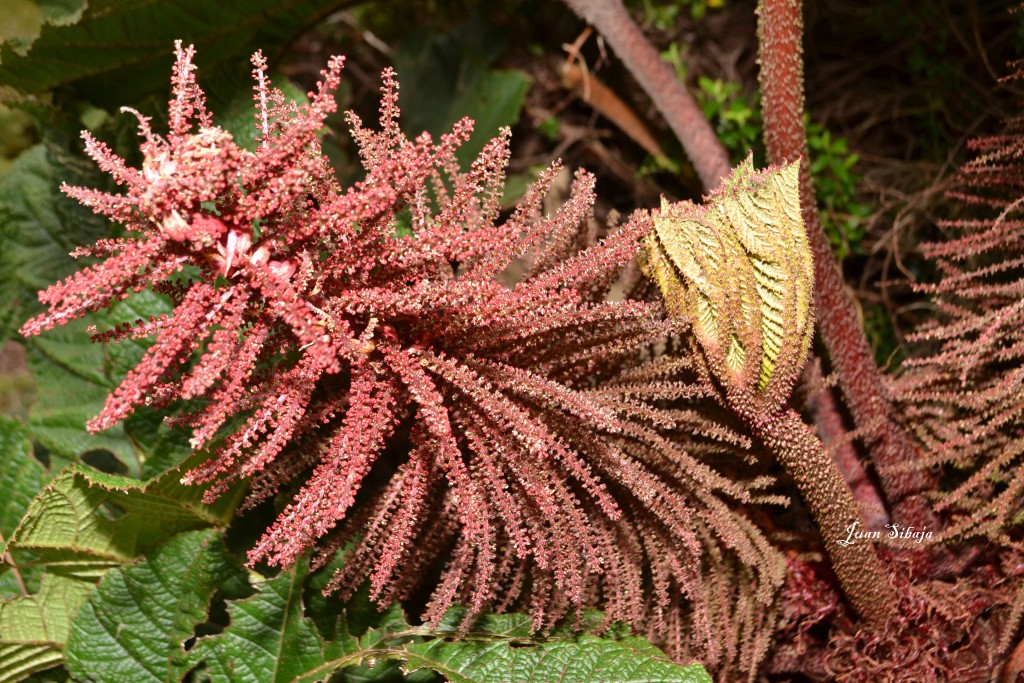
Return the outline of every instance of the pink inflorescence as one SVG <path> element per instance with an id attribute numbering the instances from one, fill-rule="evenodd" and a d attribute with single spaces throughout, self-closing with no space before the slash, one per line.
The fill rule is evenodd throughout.
<path id="1" fill-rule="evenodd" d="M 667 401 L 706 393 L 706 383 L 678 380 L 689 360 L 665 355 L 651 362 L 651 346 L 678 329 L 656 306 L 632 299 L 606 300 L 605 293 L 636 253 L 651 220 L 641 212 L 593 246 L 583 245 L 594 199 L 594 176 L 579 172 L 564 206 L 545 216 L 541 207 L 560 166 L 544 171 L 506 220 L 500 214 L 509 132 L 490 141 L 465 173 L 454 156 L 473 128 L 467 118 L 436 142 L 425 133 L 410 141 L 398 128 L 397 84 L 390 69 L 384 72 L 379 132 L 367 129 L 353 113 L 348 118 L 367 173 L 364 180 L 344 189 L 320 150 L 317 135 L 332 112 L 343 59 L 333 58 L 307 104 L 288 103 L 268 85 L 262 55 L 254 56 L 257 145 L 249 152 L 213 123 L 193 76 L 192 51 L 178 44 L 167 138 L 158 137 L 141 116 L 143 168 L 133 169 L 86 133 L 87 152 L 127 190 L 119 195 L 66 186 L 67 194 L 127 227 L 130 234 L 80 251 L 103 259 L 40 294 L 51 310 L 24 325 L 23 334 L 36 334 L 152 286 L 172 297 L 174 314 L 102 333 L 103 340 L 155 334 L 155 341 L 88 426 L 96 432 L 122 420 L 140 405 L 168 405 L 180 399 L 204 399 L 196 411 L 174 421 L 193 428 L 192 447 L 211 451 L 207 461 L 184 476 L 189 484 L 212 483 L 206 498 L 213 499 L 239 478 L 250 479 L 250 507 L 297 481 L 297 492 L 249 555 L 250 561 L 289 566 L 316 544 L 321 557 L 352 545 L 333 586 L 347 594 L 366 577 L 378 602 L 408 597 L 439 562 L 445 562 L 425 616 L 436 621 L 455 600 L 476 614 L 487 607 L 523 606 L 542 627 L 587 604 L 603 605 L 610 617 L 665 631 L 672 624 L 704 641 L 705 656 L 720 655 L 710 625 L 721 610 L 701 591 L 703 547 L 717 537 L 747 564 L 769 567 L 773 552 L 750 524 L 733 517 L 719 497 L 751 501 L 751 487 L 727 480 L 694 455 L 697 448 L 720 454 L 747 442 L 691 410 L 664 407 Z M 677 615 L 684 598 L 695 604 L 689 624 Z M 689 443 L 667 438 L 672 431 L 691 433 Z M 511 286 L 511 266 L 525 270 Z M 782 578 L 773 568 L 765 587 Z M 190 280 L 173 277 L 188 267 Z"/>

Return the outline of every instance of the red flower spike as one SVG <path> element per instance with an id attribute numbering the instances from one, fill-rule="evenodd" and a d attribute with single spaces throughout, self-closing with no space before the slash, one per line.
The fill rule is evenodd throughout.
<path id="1" fill-rule="evenodd" d="M 731 593 L 702 593 L 697 586 L 709 546 L 720 576 L 739 564 L 730 548 L 758 568 L 742 582 L 765 601 L 781 580 L 781 562 L 751 524 L 736 520 L 720 498 L 753 501 L 749 486 L 725 479 L 701 459 L 744 449 L 745 438 L 677 403 L 711 393 L 686 359 L 667 356 L 652 364 L 653 346 L 681 329 L 656 306 L 637 300 L 606 301 L 600 296 L 634 257 L 652 221 L 640 212 L 598 244 L 579 248 L 591 228 L 595 178 L 580 171 L 565 206 L 546 217 L 540 208 L 558 165 L 543 174 L 505 223 L 498 214 L 509 154 L 507 130 L 489 143 L 466 174 L 459 171 L 455 154 L 473 128 L 465 119 L 437 143 L 426 133 L 411 141 L 401 133 L 395 75 L 385 71 L 379 132 L 348 115 L 366 172 L 364 181 L 342 189 L 316 140 L 330 112 L 343 60 L 333 59 L 306 105 L 289 104 L 269 83 L 262 54 L 253 57 L 256 151 L 247 151 L 213 123 L 193 75 L 192 50 L 178 45 L 167 139 L 157 136 L 140 116 L 144 168 L 130 169 L 104 145 L 86 137 L 88 153 L 123 185 L 123 196 L 69 187 L 65 192 L 129 228 L 129 237 L 77 251 L 104 259 L 40 294 L 51 310 L 24 325 L 22 334 L 34 334 L 109 305 L 146 286 L 173 295 L 174 315 L 98 334 L 97 339 L 155 332 L 157 340 L 89 426 L 105 429 L 154 397 L 200 400 L 197 411 L 171 420 L 192 429 L 195 449 L 218 443 L 206 462 L 184 475 L 187 483 L 214 482 L 208 501 L 240 477 L 250 478 L 249 506 L 297 479 L 298 492 L 249 555 L 250 562 L 289 566 L 315 545 L 321 558 L 357 538 L 332 586 L 347 595 L 367 577 L 379 602 L 408 597 L 431 568 L 445 563 L 425 616 L 434 622 L 457 600 L 469 606 L 468 620 L 489 607 L 530 609 L 539 628 L 590 603 L 605 608 L 610 618 L 679 629 L 671 638 L 693 656 L 718 657 L 715 638 L 741 633 L 726 618 Z M 685 594 L 704 629 L 690 633 L 686 619 L 663 616 L 678 605 Z M 527 274 L 511 287 L 496 278 L 523 254 L 529 259 Z M 187 266 L 194 273 L 188 285 L 169 280 Z M 399 225 L 413 230 L 411 238 L 395 235 Z"/>

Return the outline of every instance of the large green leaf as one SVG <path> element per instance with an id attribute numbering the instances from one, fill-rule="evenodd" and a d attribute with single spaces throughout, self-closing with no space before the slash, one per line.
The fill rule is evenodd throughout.
<path id="1" fill-rule="evenodd" d="M 9 567 L 5 562 L 0 565 L 0 682 L 18 679 L 35 671 L 48 668 L 60 660 L 60 645 L 66 638 L 67 610 L 77 607 L 76 601 L 83 588 L 86 592 L 92 585 L 70 578 L 52 576 L 47 578 L 38 594 L 25 596 L 29 586 L 38 581 L 37 572 Z M 21 424 L 0 415 L 0 489 L 6 494 L 0 497 L 0 555 L 6 556 L 6 543 L 46 477 L 44 467 L 32 457 L 30 445 Z"/>
<path id="2" fill-rule="evenodd" d="M 94 589 L 94 580 L 51 571 L 43 576 L 40 590 L 32 595 L 0 601 L 0 683 L 22 680 L 26 675 L 61 664 L 63 658 L 63 648 L 68 638 L 72 617 Z"/>
<path id="3" fill-rule="evenodd" d="M 62 194 L 59 188 L 62 181 L 93 186 L 102 182 L 102 177 L 94 168 L 91 162 L 75 156 L 59 145 L 41 143 L 34 146 L 19 156 L 9 171 L 0 178 L 0 333 L 5 334 L 41 308 L 36 301 L 36 293 L 73 271 L 77 267 L 68 253 L 75 247 L 92 242 L 107 235 L 106 222 Z"/>
<path id="4" fill-rule="evenodd" d="M 206 621 L 212 599 L 218 590 L 229 595 L 241 593 L 246 583 L 245 571 L 225 547 L 217 530 L 209 529 L 181 533 L 155 549 L 139 564 L 110 571 L 74 618 L 65 652 L 66 665 L 74 677 L 92 681 L 113 683 L 155 681 L 179 681 L 193 665 L 183 645 L 193 635 L 197 625 Z"/>
<path id="5" fill-rule="evenodd" d="M 612 629 L 605 638 L 576 633 L 567 626 L 541 636 L 532 632 L 531 618 L 519 614 L 486 616 L 468 633 L 460 630 L 463 612 L 453 609 L 435 632 L 409 625 L 397 605 L 381 613 L 371 604 L 365 589 L 341 608 L 323 601 L 319 591 L 331 568 L 310 576 L 304 566 L 298 566 L 258 585 L 256 594 L 228 605 L 229 625 L 222 633 L 200 639 L 189 655 L 199 668 L 201 680 L 249 683 L 326 680 L 338 672 L 344 672 L 344 680 L 389 681 L 403 680 L 394 663 L 400 663 L 412 679 L 429 680 L 422 675 L 435 671 L 447 680 L 466 683 L 535 683 L 560 681 L 616 683 L 659 681 L 678 683 L 708 683 L 710 678 L 700 665 L 678 666 L 645 640 Z M 584 624 L 594 626 L 604 618 L 598 613 L 587 613 Z"/>
<path id="6" fill-rule="evenodd" d="M 334 667 L 327 662 L 345 661 L 345 680 L 386 683 L 406 680 L 395 663 L 390 661 L 375 662 L 374 652 L 389 645 L 396 645 L 411 639 L 410 628 L 400 607 L 396 605 L 381 613 L 370 604 L 366 590 L 346 604 L 319 592 L 332 566 L 310 577 L 306 565 L 299 565 L 259 584 L 255 595 L 228 604 L 229 625 L 222 633 L 199 640 L 189 657 L 200 667 L 200 679 L 236 683 L 283 683 L 303 678 L 313 672 L 330 672 Z M 310 614 L 326 617 L 328 634 L 326 638 Z M 371 669 L 361 663 L 377 663 Z M 414 680 L 432 680 L 417 676 Z"/>
<path id="7" fill-rule="evenodd" d="M 40 33 L 43 26 L 48 24 L 61 26 L 73 24 L 80 19 L 87 4 L 87 0 L 6 0 L 4 21 L 0 22 L 0 45 L 6 45 L 17 54 L 25 56 Z"/>
<path id="8" fill-rule="evenodd" d="M 27 359 L 36 387 L 36 400 L 30 408 L 28 426 L 33 439 L 63 459 L 73 459 L 89 451 L 105 450 L 114 454 L 134 473 L 138 472 L 138 455 L 126 435 L 122 424 L 97 434 L 88 433 L 85 422 L 102 410 L 107 395 L 112 387 L 101 374 L 104 360 L 102 346 L 89 344 L 84 328 L 86 321 L 77 321 L 70 326 L 46 332 L 46 339 L 34 338 L 27 343 Z M 96 372 L 90 372 L 87 359 L 95 358 Z M 84 335 L 85 343 L 75 341 Z"/>
<path id="9" fill-rule="evenodd" d="M 413 676 L 425 670 L 435 672 L 452 683 L 553 683 L 567 681 L 580 683 L 711 683 L 711 678 L 699 664 L 677 665 L 657 648 L 642 638 L 575 634 L 568 627 L 544 636 L 531 633 L 530 619 L 522 614 L 489 616 L 479 621 L 470 632 L 458 632 L 453 625 L 458 621 L 446 619 L 439 632 L 410 627 L 393 622 L 368 631 L 360 638 L 343 638 L 344 646 L 336 658 L 296 679 L 304 683 L 325 679 L 333 672 L 359 665 L 381 666 L 380 662 L 397 661 Z"/>
<path id="10" fill-rule="evenodd" d="M 4 492 L 0 499 L 0 552 L 4 551 L 7 539 L 10 538 L 33 498 L 45 479 L 45 471 L 41 464 L 32 457 L 30 444 L 21 423 L 0 415 L 0 491 Z"/>
<path id="11" fill-rule="evenodd" d="M 68 254 L 73 248 L 109 235 L 106 222 L 58 191 L 61 181 L 96 187 L 110 182 L 96 171 L 92 162 L 76 156 L 56 141 L 37 145 L 20 156 L 9 173 L 0 178 L 0 333 L 8 332 L 42 309 L 36 300 L 37 292 L 68 275 L 79 266 Z M 27 359 L 35 381 L 36 400 L 29 413 L 30 437 L 59 456 L 72 459 L 88 451 L 105 450 L 116 454 L 134 475 L 140 473 L 138 462 L 140 455 L 121 425 L 96 435 L 86 432 L 85 423 L 102 409 L 107 394 L 142 353 L 143 345 L 133 341 L 111 346 L 91 343 L 88 325 L 106 329 L 122 321 L 162 314 L 169 309 L 160 298 L 143 293 L 117 305 L 113 310 L 102 312 L 26 340 Z"/>
<path id="12" fill-rule="evenodd" d="M 200 500 L 202 488 L 182 486 L 177 480 L 181 472 L 171 472 L 160 478 L 147 482 L 99 472 L 74 463 L 63 470 L 35 497 L 7 547 L 17 561 L 21 555 L 30 556 L 34 563 L 83 576 L 97 576 L 107 569 L 126 563 L 178 532 L 227 523 L 238 496 L 225 496 L 213 506 L 203 505 Z"/>
<path id="13" fill-rule="evenodd" d="M 634 637 L 612 640 L 584 634 L 574 638 L 529 645 L 509 640 L 467 640 L 453 641 L 436 639 L 407 646 L 401 656 L 409 670 L 427 668 L 437 672 L 453 683 L 552 683 L 562 681 L 583 683 L 711 683 L 711 678 L 699 664 L 680 666 L 670 661 L 662 652 L 642 638 Z"/>
<path id="14" fill-rule="evenodd" d="M 66 467 L 28 503 L 25 513 L 7 544 L 8 557 L 16 564 L 0 563 L 3 594 L 16 596 L 0 601 L 0 683 L 61 663 L 68 632 L 68 621 L 103 576 L 113 568 L 133 561 L 138 554 L 157 546 L 177 531 L 224 525 L 230 519 L 238 495 L 227 495 L 211 507 L 201 504 L 202 488 L 181 486 L 177 470 L 147 482 L 98 472 L 77 464 Z M 14 447 L 7 451 L 27 456 L 25 442 L 17 440 L 16 425 L 7 425 Z M 4 513 L 4 519 L 17 513 L 18 497 Z"/>
<path id="15" fill-rule="evenodd" d="M 449 33 L 426 29 L 407 40 L 395 54 L 394 63 L 401 85 L 402 127 L 412 137 L 425 130 L 435 137 L 450 131 L 453 123 L 467 116 L 475 121 L 474 135 L 458 152 L 459 161 L 466 168 L 482 150 L 486 142 L 497 135 L 501 127 L 515 125 L 531 81 L 526 74 L 518 70 L 491 69 L 490 65 L 497 59 L 505 42 L 499 31 L 478 18 Z"/>
<path id="16" fill-rule="evenodd" d="M 111 109 L 134 101 L 169 82 L 172 48 L 176 38 L 195 45 L 207 66 L 224 59 L 246 73 L 249 53 L 260 46 L 272 51 L 304 27 L 342 6 L 346 0 L 160 0 L 92 0 L 79 21 L 63 26 L 45 25 L 26 56 L 19 56 L 13 44 L 0 45 L 0 89 L 13 99 L 39 95 L 60 87 L 71 87 L 79 97 Z"/>
<path id="17" fill-rule="evenodd" d="M 190 654 L 194 660 L 204 662 L 211 680 L 244 683 L 285 683 L 312 669 L 324 664 L 324 643 L 312 621 L 303 615 L 303 583 L 308 573 L 304 564 L 300 565 L 258 585 L 256 594 L 246 599 L 228 604 L 230 624 L 223 633 L 200 640 Z"/>

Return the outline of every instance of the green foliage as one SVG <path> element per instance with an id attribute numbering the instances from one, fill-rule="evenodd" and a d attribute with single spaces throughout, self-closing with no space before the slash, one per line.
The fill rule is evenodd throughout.
<path id="1" fill-rule="evenodd" d="M 361 674 L 352 680 L 400 680 L 394 661 L 411 673 L 421 669 L 436 672 L 453 681 L 603 681 L 608 683 L 657 680 L 684 683 L 711 681 L 700 665 L 678 666 L 642 638 L 575 635 L 567 629 L 543 636 L 531 633 L 529 618 L 521 615 L 488 616 L 469 632 L 457 630 L 451 618 L 436 632 L 409 625 L 398 607 L 375 615 L 364 594 L 336 613 L 327 638 L 311 615 L 323 617 L 329 602 L 303 598 L 311 586 L 323 585 L 302 564 L 265 581 L 256 576 L 255 593 L 237 559 L 227 551 L 216 528 L 180 532 L 146 553 L 139 562 L 116 566 L 106 571 L 95 590 L 91 579 L 52 570 L 44 576 L 41 590 L 29 598 L 16 598 L 0 605 L 4 639 L 0 644 L 0 680 L 19 680 L 22 674 L 63 663 L 74 679 L 115 683 L 128 680 L 180 681 L 191 670 L 194 680 L 243 682 L 317 681 L 350 667 Z M 219 621 L 211 606 L 219 599 L 228 599 L 226 613 Z M 198 636 L 203 626 L 221 632 Z M 420 672 L 408 680 L 429 680 Z"/>
<path id="2" fill-rule="evenodd" d="M 29 51 L 45 25 L 63 26 L 75 23 L 80 19 L 87 4 L 87 0 L 8 0 L 5 10 L 5 20 L 0 25 L 0 44 L 6 44 L 17 54 L 23 56 Z"/>
<path id="3" fill-rule="evenodd" d="M 650 0 L 641 0 L 637 2 L 631 2 L 626 4 L 639 7 L 641 24 L 645 27 L 652 27 L 665 31 L 673 29 L 677 24 L 680 14 L 685 11 L 694 20 L 699 20 L 704 18 L 709 9 L 716 9 L 725 6 L 725 0 L 674 0 L 670 2 L 654 2 Z"/>
<path id="4" fill-rule="evenodd" d="M 41 309 L 35 301 L 35 293 L 74 270 L 74 261 L 67 255 L 71 249 L 104 236 L 108 233 L 104 222 L 89 211 L 64 197 L 59 190 L 61 181 L 101 184 L 101 177 L 87 160 L 72 155 L 66 147 L 53 143 L 36 145 L 20 155 L 8 172 L 0 178 L 0 273 L 0 341 L 4 340 L 23 320 Z"/>
<path id="5" fill-rule="evenodd" d="M 72 676 L 78 679 L 114 683 L 125 681 L 180 681 L 194 664 L 182 645 L 193 633 L 196 626 L 207 619 L 210 602 L 215 591 L 231 594 L 245 586 L 245 574 L 237 560 L 228 553 L 216 531 L 209 529 L 179 534 L 150 553 L 141 563 L 109 572 L 74 618 L 65 653 L 65 662 Z"/>
<path id="6" fill-rule="evenodd" d="M 303 615 L 303 583 L 309 572 L 304 565 L 300 565 L 258 585 L 256 593 L 248 598 L 228 604 L 229 625 L 221 634 L 201 639 L 191 653 L 192 658 L 205 662 L 207 673 L 213 680 L 259 683 L 285 683 L 325 663 L 325 644 L 313 621 Z"/>
<path id="7" fill-rule="evenodd" d="M 30 117 L 23 111 L 0 105 L 0 176 L 8 170 L 17 156 L 35 142 L 35 137 L 32 132 L 32 122 Z"/>
<path id="8" fill-rule="evenodd" d="M 149 483 L 96 471 L 77 464 L 63 469 L 32 501 L 8 545 L 8 550 L 16 560 L 24 553 L 32 553 L 33 562 L 49 565 L 59 564 L 62 570 L 87 575 L 127 562 L 179 531 L 224 523 L 231 515 L 231 506 L 218 502 L 216 507 L 204 506 L 198 499 L 200 492 L 195 488 L 186 488 L 176 481 L 178 475 L 172 473 Z"/>
<path id="9" fill-rule="evenodd" d="M 63 659 L 63 649 L 68 639 L 72 618 L 94 588 L 93 581 L 52 571 L 43 577 L 41 587 L 34 595 L 9 599 L 0 602 L 0 678 L 4 683 L 22 680 L 33 673 L 59 665 Z"/>
<path id="10" fill-rule="evenodd" d="M 698 103 L 706 118 L 712 123 L 721 142 L 730 152 L 735 164 L 752 151 L 755 155 L 755 164 L 759 166 L 763 165 L 763 144 L 761 140 L 762 123 L 759 106 L 759 94 L 744 91 L 739 84 L 701 76 L 698 80 L 698 90 L 694 92 Z"/>
<path id="11" fill-rule="evenodd" d="M 8 540 L 0 575 L 0 681 L 12 681 L 62 662 L 73 619 L 98 582 L 109 571 L 135 561 L 139 554 L 158 547 L 178 531 L 224 524 L 231 515 L 234 501 L 204 507 L 199 501 L 199 491 L 181 486 L 175 473 L 147 482 L 106 474 L 77 464 L 61 470 L 24 508 L 24 513 Z M 5 420 L 2 424 L 4 482 L 14 494 L 3 512 L 5 536 L 13 513 L 19 510 L 27 491 L 39 487 L 47 475 L 32 457 L 23 429 Z"/>
<path id="12" fill-rule="evenodd" d="M 458 629 L 462 614 L 452 613 L 437 632 L 411 626 L 397 606 L 378 614 L 364 591 L 344 607 L 320 592 L 339 561 L 314 575 L 302 564 L 268 579 L 243 571 L 239 560 L 224 547 L 221 528 L 229 521 L 234 501 L 211 508 L 196 501 L 197 491 L 179 485 L 175 471 L 147 483 L 74 465 L 62 470 L 29 504 L 7 547 L 13 560 L 2 565 L 8 574 L 35 567 L 42 576 L 0 603 L 0 681 L 15 681 L 62 663 L 75 681 L 178 681 L 191 671 L 196 681 L 314 681 L 344 669 L 348 680 L 402 680 L 397 663 L 410 672 L 425 668 L 457 681 L 697 681 L 710 680 L 699 665 L 677 666 L 644 640 L 616 631 L 605 637 L 577 635 L 569 628 L 542 635 L 531 633 L 529 618 L 521 615 L 487 616 L 468 633 Z M 2 510 L 6 528 L 28 492 L 46 475 L 32 459 L 21 427 L 4 420 L 0 427 L 9 490 L 23 493 Z M 590 615 L 586 624 L 598 624 L 600 615 Z M 409 680 L 429 680 L 420 672 Z M 227 599 L 226 612 L 216 606 Z"/>
<path id="13" fill-rule="evenodd" d="M 157 0 L 149 3 L 130 0 L 110 0 L 90 3 L 74 22 L 70 13 L 62 25 L 44 25 L 29 54 L 21 58 L 24 43 L 4 42 L 0 47 L 0 92 L 10 99 L 32 99 L 57 88 L 73 88 L 77 95 L 94 103 L 113 108 L 162 88 L 171 63 L 170 47 L 176 39 L 194 43 L 209 65 L 222 60 L 232 60 L 231 68 L 245 70 L 248 54 L 260 46 L 267 49 L 281 45 L 298 30 L 345 3 L 341 0 L 233 0 L 211 3 L 200 0 Z"/>
<path id="14" fill-rule="evenodd" d="M 4 493 L 0 500 L 0 550 L 4 550 L 18 523 L 24 515 L 31 501 L 46 479 L 44 467 L 31 456 L 31 445 L 23 428 L 18 422 L 0 415 L 0 488 Z"/>
<path id="15" fill-rule="evenodd" d="M 514 125 L 517 121 L 530 83 L 529 77 L 520 70 L 490 68 L 501 52 L 505 41 L 499 31 L 478 17 L 450 32 L 423 30 L 404 43 L 394 56 L 394 67 L 401 81 L 402 126 L 411 139 L 424 130 L 431 133 L 435 140 L 443 133 L 451 130 L 452 124 L 465 116 L 475 121 L 473 137 L 459 149 L 457 157 L 465 169 L 477 157 L 487 141 L 496 136 L 502 127 Z"/>
<path id="16" fill-rule="evenodd" d="M 808 118 L 806 122 L 808 148 L 811 161 L 811 173 L 822 210 L 821 215 L 824 228 L 837 259 L 841 261 L 850 255 L 862 253 L 861 244 L 866 236 L 866 221 L 873 211 L 871 206 L 858 200 L 858 188 L 862 177 L 854 170 L 860 157 L 850 152 L 847 141 L 843 138 L 834 138 L 824 126 L 813 122 Z"/>
<path id="17" fill-rule="evenodd" d="M 697 664 L 680 667 L 667 659 L 665 655 L 642 638 L 630 637 L 614 640 L 588 635 L 555 635 L 539 642 L 530 633 L 530 621 L 521 614 L 487 616 L 475 627 L 475 632 L 456 640 L 440 638 L 408 645 L 404 657 L 407 669 L 429 668 L 442 674 L 446 679 L 455 683 L 524 683 L 544 681 L 572 681 L 582 683 L 659 681 L 685 683 L 710 683 L 711 677 Z"/>

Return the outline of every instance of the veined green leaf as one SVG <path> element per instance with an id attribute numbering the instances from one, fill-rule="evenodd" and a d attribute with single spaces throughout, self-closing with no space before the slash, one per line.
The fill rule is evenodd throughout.
<path id="1" fill-rule="evenodd" d="M 590 635 L 582 635 L 569 640 L 559 640 L 528 646 L 514 646 L 508 641 L 449 641 L 438 639 L 408 646 L 403 656 L 408 670 L 427 668 L 436 671 L 453 683 L 554 683 L 560 681 L 571 681 L 580 683 L 711 683 L 711 678 L 699 663 L 682 666 L 670 661 L 662 652 L 642 638 L 631 637 L 620 640 L 609 640 Z"/>
<path id="2" fill-rule="evenodd" d="M 46 475 L 43 466 L 32 457 L 30 444 L 21 424 L 0 414 L 0 488 L 4 493 L 0 498 L 0 535 L 3 539 L 0 543 L 0 553 L 6 550 L 6 541 L 10 538 L 33 498 L 45 480 Z"/>
<path id="3" fill-rule="evenodd" d="M 68 637 L 73 616 L 96 586 L 93 580 L 55 572 L 43 575 L 40 591 L 32 595 L 0 601 L 0 683 L 6 683 L 21 680 L 32 673 L 60 664 L 63 659 L 63 649 Z"/>
<path id="4" fill-rule="evenodd" d="M 439 632 L 411 628 L 404 631 L 386 630 L 364 637 L 361 650 L 348 649 L 339 657 L 297 679 L 296 683 L 312 683 L 348 666 L 392 660 L 402 662 L 402 668 L 413 676 L 422 671 L 431 671 L 454 683 L 553 683 L 567 681 L 578 683 L 710 683 L 711 678 L 699 664 L 677 665 L 650 643 L 639 637 L 602 637 L 563 630 L 544 636 L 531 633 L 529 617 L 511 614 L 486 616 L 468 633 L 452 631 L 453 622 L 443 626 Z M 408 642 L 411 635 L 428 638 Z"/>
<path id="5" fill-rule="evenodd" d="M 36 302 L 36 293 L 75 270 L 76 263 L 68 254 L 72 249 L 108 235 L 105 221 L 62 194 L 59 188 L 62 181 L 97 186 L 103 182 L 102 177 L 91 162 L 75 156 L 55 144 L 38 144 L 21 154 L 10 169 L 0 179 L 0 332 L 9 332 L 42 307 Z"/>
<path id="6" fill-rule="evenodd" d="M 67 667 L 77 679 L 112 683 L 157 681 L 178 682 L 193 665 L 182 644 L 193 635 L 197 624 L 206 621 L 210 604 L 216 590 L 237 594 L 247 585 L 245 571 L 225 547 L 217 531 L 209 529 L 181 533 L 151 551 L 142 563 L 110 571 L 73 619 L 65 653 Z"/>
<path id="7" fill-rule="evenodd" d="M 132 560 L 141 552 L 156 545 L 178 532 L 227 523 L 237 497 L 228 495 L 213 506 L 204 506 L 200 500 L 202 490 L 198 487 L 186 487 L 177 482 L 180 472 L 173 472 L 149 482 L 99 472 L 73 463 L 60 472 L 33 500 L 8 545 L 9 550 L 16 559 L 20 553 L 31 553 L 35 563 L 83 576 L 94 575 Z"/>
<path id="8" fill-rule="evenodd" d="M 236 683 L 285 683 L 312 669 L 324 664 L 324 642 L 312 621 L 303 615 L 303 584 L 309 571 L 301 562 L 296 567 L 258 585 L 256 593 L 249 598 L 229 603 L 228 608 L 230 623 L 223 633 L 199 640 L 189 656 L 194 661 L 204 663 L 212 680 Z"/>
<path id="9" fill-rule="evenodd" d="M 8 0 L 5 9 L 6 19 L 0 25 L 0 46 L 7 46 L 15 53 L 22 56 L 27 54 L 44 25 L 60 26 L 73 24 L 80 19 L 89 0 Z"/>
<path id="10" fill-rule="evenodd" d="M 61 26 L 43 25 L 29 52 L 23 56 L 17 54 L 24 49 L 13 43 L 0 44 L 0 90 L 9 100 L 36 96 L 60 87 L 72 87 L 84 98 L 111 109 L 166 87 L 175 39 L 194 44 L 208 66 L 222 60 L 232 60 L 244 73 L 250 51 L 281 45 L 297 31 L 347 3 L 343 0 L 227 0 L 211 3 L 204 0 L 91 0 L 82 16 Z"/>
<path id="11" fill-rule="evenodd" d="M 0 681 L 20 680 L 22 676 L 60 663 L 68 631 L 67 622 L 92 591 L 96 583 L 112 569 L 133 561 L 139 553 L 152 549 L 179 531 L 225 525 L 233 511 L 238 495 L 228 495 L 211 507 L 201 504 L 202 488 L 181 486 L 178 470 L 147 482 L 99 472 L 74 463 L 63 470 L 31 500 L 6 549 L 14 565 L 3 564 L 5 585 L 12 584 L 23 594 L 0 602 Z M 40 588 L 33 593 L 29 581 L 16 579 L 27 574 Z"/>
<path id="12" fill-rule="evenodd" d="M 450 32 L 443 33 L 428 29 L 414 35 L 400 47 L 394 58 L 395 68 L 402 83 L 401 97 L 403 129 L 414 136 L 425 129 L 436 138 L 451 130 L 452 124 L 467 116 L 474 120 L 474 132 L 470 140 L 459 148 L 457 157 L 464 168 L 468 168 L 490 138 L 496 137 L 503 126 L 511 126 L 516 123 L 531 81 L 523 71 L 495 69 L 489 67 L 500 54 L 506 38 L 496 28 L 477 18 Z"/>

